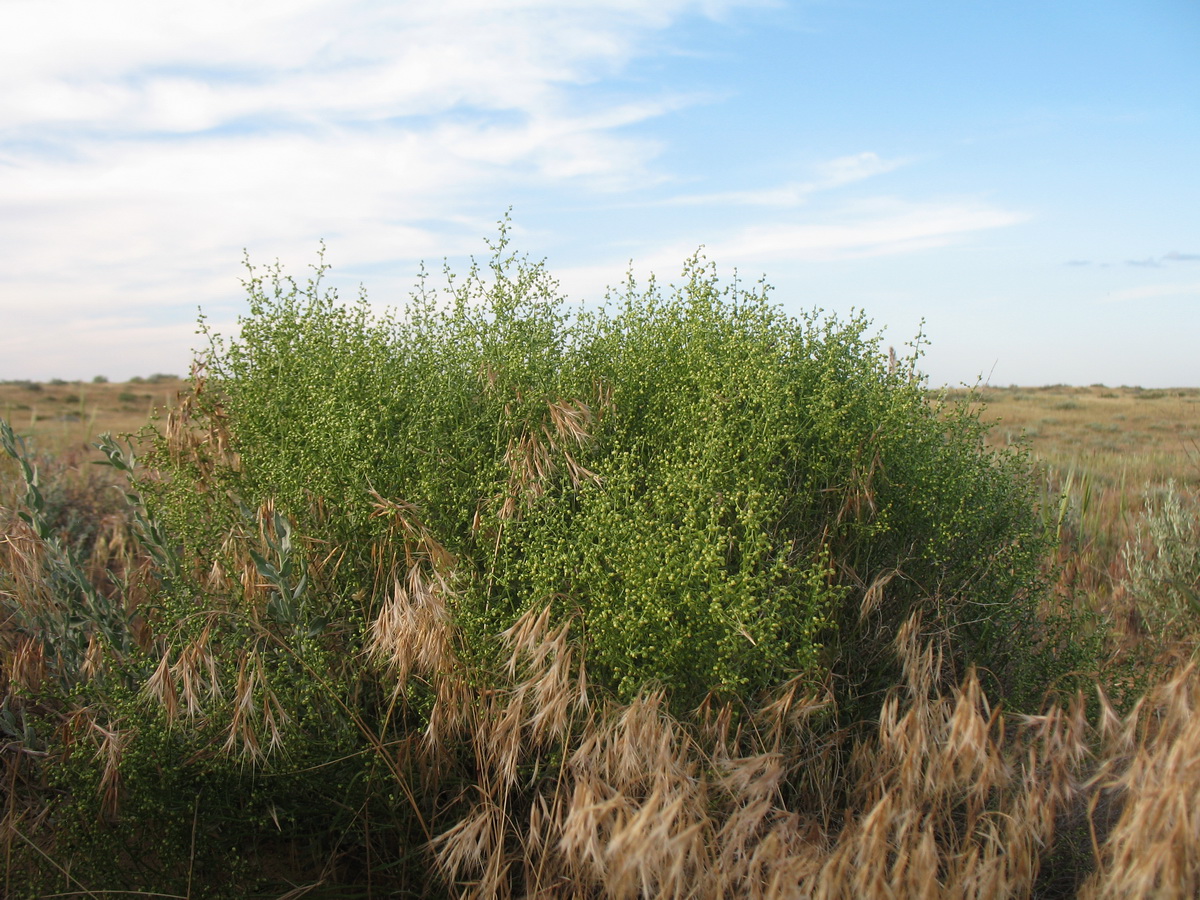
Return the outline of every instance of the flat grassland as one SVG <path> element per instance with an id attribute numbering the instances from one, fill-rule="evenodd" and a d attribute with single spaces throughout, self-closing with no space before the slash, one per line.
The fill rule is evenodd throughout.
<path id="1" fill-rule="evenodd" d="M 991 426 L 987 443 L 998 448 L 1026 441 L 1036 457 L 1046 465 L 1047 479 L 1057 488 L 1090 489 L 1093 495 L 1114 492 L 1126 498 L 1125 512 L 1139 509 L 1144 488 L 1173 480 L 1182 488 L 1200 487 L 1200 388 L 1149 390 L 1136 387 L 1074 387 L 1058 385 L 1043 387 L 984 387 L 973 392 L 982 420 Z M 0 381 L 0 416 L 8 421 L 17 433 L 33 440 L 39 452 L 83 451 L 98 436 L 108 431 L 116 435 L 135 433 L 153 417 L 173 407 L 188 382 L 175 376 L 157 375 L 122 383 Z M 946 391 L 947 399 L 962 399 L 972 393 L 961 389 Z"/>
<path id="2" fill-rule="evenodd" d="M 123 383 L 54 381 L 48 382 L 14 381 L 0 382 L 0 417 L 8 421 L 16 433 L 32 441 L 39 452 L 55 454 L 90 450 L 90 442 L 107 431 L 115 435 L 135 433 L 150 421 L 156 410 L 170 409 L 178 400 L 178 392 L 186 386 L 186 381 L 172 375 L 155 375 Z"/>
<path id="3" fill-rule="evenodd" d="M 1072 470 L 1106 487 L 1125 485 L 1137 490 L 1148 483 L 1161 483 L 1173 478 L 1182 485 L 1200 484 L 1200 388 L 1151 389 L 1096 386 L 1078 388 L 1059 385 L 1039 388 L 984 388 L 977 392 L 984 422 L 994 423 L 988 442 L 1001 447 L 1024 437 L 1041 460 L 1065 477 Z M 965 396 L 967 391 L 952 391 L 949 396 Z"/>
<path id="4" fill-rule="evenodd" d="M 970 398 L 990 430 L 986 441 L 997 449 L 1025 442 L 1043 466 L 1042 506 L 1058 534 L 1062 592 L 1121 617 L 1111 604 L 1115 587 L 1125 576 L 1121 550 L 1132 539 L 1148 493 L 1172 481 L 1186 492 L 1200 491 L 1200 388 L 1079 387 L 1053 386 L 946 390 L 948 401 Z M 155 375 L 122 383 L 12 381 L 0 383 L 0 415 L 40 453 L 69 459 L 68 466 L 99 455 L 90 445 L 101 433 L 132 434 L 176 404 L 188 381 L 171 375 Z M 0 474 L 5 473 L 11 460 L 0 458 Z M 943 394 L 931 391 L 931 400 Z"/>

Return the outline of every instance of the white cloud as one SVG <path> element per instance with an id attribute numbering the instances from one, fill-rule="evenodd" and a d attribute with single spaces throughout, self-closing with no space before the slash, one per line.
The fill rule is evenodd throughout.
<path id="1" fill-rule="evenodd" d="M 107 2 L 12 0 L 0 6 L 0 29 L 22 36 L 0 55 L 0 283 L 0 377 L 116 377 L 186 369 L 197 305 L 223 316 L 240 297 L 242 247 L 259 263 L 280 257 L 301 277 L 324 236 L 335 276 L 362 271 L 374 298 L 401 299 L 418 261 L 481 251 L 479 236 L 494 232 L 494 217 L 521 196 L 557 191 L 570 215 L 586 216 L 596 197 L 627 197 L 671 180 L 658 166 L 663 144 L 648 126 L 676 110 L 712 99 L 712 94 L 660 91 L 614 80 L 638 57 L 660 51 L 666 29 L 691 16 L 723 17 L 745 4 L 732 0 L 518 0 L 452 0 L 439 4 L 369 0 L 269 0 L 249 5 L 220 0 L 189 7 L 138 0 Z M 677 199 L 679 203 L 711 204 L 722 218 L 670 224 L 635 254 L 637 266 L 671 280 L 702 240 L 722 266 L 757 267 L 772 261 L 842 259 L 898 253 L 942 245 L 1021 220 L 1015 212 L 971 202 L 916 204 L 893 201 L 838 207 L 836 189 L 884 176 L 907 162 L 863 151 L 817 165 L 800 181 L 763 189 Z M 569 296 L 593 298 L 622 275 L 626 264 L 592 265 L 556 270 Z M 833 199 L 821 213 L 796 214 L 816 193 Z M 766 209 L 746 226 L 736 207 Z"/>
<path id="2" fill-rule="evenodd" d="M 191 6 L 131 0 L 107 3 L 12 0 L 0 6 L 0 29 L 13 36 L 0 56 L 0 202 L 2 377 L 78 376 L 100 365 L 88 355 L 141 353 L 148 345 L 144 329 L 163 328 L 162 344 L 178 347 L 196 309 L 237 296 L 243 246 L 257 259 L 312 260 L 318 238 L 326 237 L 341 271 L 473 251 L 494 222 L 478 223 L 476 209 L 486 206 L 493 218 L 523 189 L 569 184 L 585 192 L 610 192 L 659 182 L 650 166 L 661 144 L 629 129 L 699 100 L 698 96 L 585 90 L 655 48 L 659 33 L 688 16 L 720 17 L 745 4 L 736 0 L 567 0 L 451 0 L 437 4 L 372 0 L 272 0 L 251 4 L 218 0 Z M 144 324 L 130 329 L 70 325 L 100 314 L 129 314 Z M 55 357 L 38 349 L 86 335 L 92 343 Z M 65 367 L 74 357 L 82 371 L 44 371 L 53 359 Z"/>
<path id="3" fill-rule="evenodd" d="M 1024 214 L 978 203 L 956 202 L 917 204 L 878 199 L 869 203 L 832 210 L 820 221 L 777 221 L 730 229 L 703 242 L 703 255 L 718 262 L 725 274 L 739 268 L 744 276 L 753 276 L 771 266 L 795 262 L 820 262 L 897 255 L 951 245 L 979 231 L 1008 227 L 1027 220 Z M 674 241 L 638 253 L 631 258 L 614 259 L 609 264 L 554 268 L 568 296 L 591 300 L 602 297 L 606 286 L 617 286 L 632 262 L 633 272 L 640 282 L 653 272 L 661 283 L 669 283 L 681 273 L 683 263 L 695 253 L 700 245 Z"/>
<path id="4" fill-rule="evenodd" d="M 343 117 L 369 121 L 395 116 L 429 114 L 463 106 L 497 110 L 546 110 L 559 101 L 555 87 L 583 84 L 616 71 L 636 55 L 649 36 L 688 14 L 718 15 L 739 3 L 655 2 L 478 2 L 446 0 L 437 4 L 372 0 L 323 0 L 241 3 L 218 0 L 187 6 L 130 0 L 107 3 L 10 0 L 0 12 L 5 32 L 22 38 L 8 42 L 0 64 L 0 118 L 11 127 L 32 124 L 94 125 L 104 129 L 189 130 L 260 115 L 308 120 Z"/>
<path id="5" fill-rule="evenodd" d="M 751 227 L 720 243 L 715 251 L 723 259 L 756 261 L 775 259 L 823 260 L 857 258 L 906 252 L 944 246 L 974 232 L 1017 224 L 1026 218 L 1019 213 L 978 204 L 906 204 L 890 201 L 858 214 L 843 214 L 839 223 L 776 223 Z"/>
<path id="6" fill-rule="evenodd" d="M 683 195 L 666 201 L 671 204 L 690 205 L 725 205 L 779 207 L 791 207 L 803 204 L 815 193 L 830 190 L 885 174 L 907 164 L 905 159 L 885 160 L 872 151 L 836 158 L 815 167 L 814 178 L 807 181 L 792 182 L 762 189 Z"/>
<path id="7" fill-rule="evenodd" d="M 1109 294 L 1104 298 L 1107 303 L 1118 303 L 1180 297 L 1188 297 L 1200 299 L 1200 283 L 1177 284 L 1164 284 L 1148 285 L 1117 291 Z"/>

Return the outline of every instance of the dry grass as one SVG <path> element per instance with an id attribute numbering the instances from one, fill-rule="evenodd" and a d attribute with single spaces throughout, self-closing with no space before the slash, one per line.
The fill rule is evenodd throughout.
<path id="1" fill-rule="evenodd" d="M 112 383 L 72 382 L 55 383 L 15 382 L 0 383 L 0 418 L 7 419 L 18 434 L 34 439 L 39 451 L 57 454 L 69 450 L 90 449 L 89 442 L 102 433 L 134 433 L 147 423 L 154 411 L 175 407 L 184 380 L 168 376 L 153 376 L 139 382 Z"/>
<path id="2" fill-rule="evenodd" d="M 1025 439 L 1044 467 L 1044 502 L 1046 518 L 1058 535 L 1059 545 L 1055 566 L 1059 594 L 1082 607 L 1100 612 L 1114 624 L 1121 643 L 1120 652 L 1147 654 L 1152 628 L 1147 626 L 1154 613 L 1143 608 L 1144 600 L 1126 592 L 1128 547 L 1138 545 L 1137 522 L 1145 511 L 1147 493 L 1172 481 L 1187 496 L 1200 492 L 1200 388 L 1149 390 L 1133 387 L 1060 387 L 983 389 L 979 393 L 983 421 L 994 424 L 987 441 L 997 447 Z M 1180 645 L 1162 646 L 1162 655 L 1188 657 L 1193 640 Z M 1137 552 L 1152 552 L 1152 548 L 1138 546 Z"/>
<path id="3" fill-rule="evenodd" d="M 998 447 L 1026 437 L 1037 456 L 1061 474 L 1073 470 L 1103 488 L 1127 485 L 1136 491 L 1145 483 L 1161 483 L 1171 478 L 1186 484 L 1200 484 L 1200 388 L 1145 390 L 1138 388 L 1097 386 L 1082 388 L 1056 386 L 1039 388 L 985 388 L 980 391 L 984 422 L 996 423 L 988 439 Z"/>
<path id="4" fill-rule="evenodd" d="M 507 684 L 478 697 L 456 691 L 452 718 L 463 725 L 477 773 L 460 812 L 446 821 L 431 846 L 443 876 L 463 897 L 893 897 L 1010 898 L 1037 896 L 1192 897 L 1200 884 L 1200 735 L 1193 712 L 1200 699 L 1200 680 L 1192 667 L 1180 670 L 1123 719 L 1102 699 L 1099 719 L 1087 720 L 1084 698 L 1012 721 L 990 706 L 973 674 L 949 694 L 934 689 L 937 649 L 923 642 L 915 619 L 896 639 L 906 673 L 874 726 L 837 730 L 826 698 L 792 686 L 753 711 L 704 708 L 687 721 L 673 718 L 660 693 L 646 692 L 627 705 L 591 702 L 583 666 L 566 625 L 550 631 L 549 615 L 529 613 L 506 635 L 512 650 Z M 1075 858 L 1070 872 L 1061 872 L 1064 850 Z"/>

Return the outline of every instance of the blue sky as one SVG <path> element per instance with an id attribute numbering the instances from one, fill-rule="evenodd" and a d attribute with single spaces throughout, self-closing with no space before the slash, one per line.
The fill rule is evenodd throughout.
<path id="1" fill-rule="evenodd" d="M 924 327 L 930 345 L 923 362 L 931 383 L 1198 385 L 1200 322 L 1200 3 L 1193 0 L 1114 2 L 761 2 L 666 0 L 662 2 L 271 0 L 180 5 L 142 0 L 4 0 L 0 28 L 8 36 L 0 71 L 0 378 L 114 378 L 188 370 L 198 307 L 228 332 L 242 309 L 243 248 L 257 264 L 276 260 L 301 276 L 324 239 L 335 285 L 352 298 L 361 283 L 379 306 L 403 305 L 422 259 L 436 272 L 444 257 L 461 270 L 511 206 L 516 249 L 546 260 L 571 300 L 594 302 L 629 269 L 670 283 L 701 244 L 724 276 L 771 282 L 775 300 L 790 311 L 862 309 L 898 348 Z"/>

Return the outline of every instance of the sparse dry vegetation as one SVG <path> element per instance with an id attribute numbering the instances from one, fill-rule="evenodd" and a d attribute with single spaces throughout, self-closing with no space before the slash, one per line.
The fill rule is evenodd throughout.
<path id="1" fill-rule="evenodd" d="M 985 388 L 972 396 L 983 420 L 993 425 L 987 440 L 995 447 L 1026 439 L 1043 466 L 1043 510 L 1056 535 L 1056 575 L 1059 593 L 1102 614 L 1110 624 L 1119 655 L 1140 657 L 1144 665 L 1189 660 L 1195 648 L 1200 570 L 1195 564 L 1195 523 L 1200 513 L 1200 388 L 1149 389 L 1097 385 L 1077 388 L 1058 385 L 1040 388 Z M 964 391 L 952 394 L 966 400 Z"/>
<path id="2" fill-rule="evenodd" d="M 502 241 L 490 268 L 456 283 L 449 297 L 419 294 L 403 319 L 378 319 L 273 273 L 250 276 L 251 313 L 237 342 L 218 342 L 187 383 L 0 385 L 6 454 L 0 556 L 4 892 L 6 896 L 319 897 L 1195 897 L 1200 890 L 1200 677 L 1190 662 L 1196 636 L 1196 393 L 1098 389 L 985 390 L 990 433 L 955 397 L 929 399 L 914 378 L 916 360 L 892 364 L 857 323 L 786 319 L 754 293 L 722 292 L 704 265 L 671 297 L 629 286 L 615 313 L 569 318 L 542 269 L 506 255 Z M 132 444 L 97 435 L 141 427 L 154 403 L 161 417 Z M 1025 429 L 1044 468 L 1008 445 Z M 1094 435 L 1116 448 L 1072 453 Z M 79 418 L 51 416 L 73 395 Z"/>

